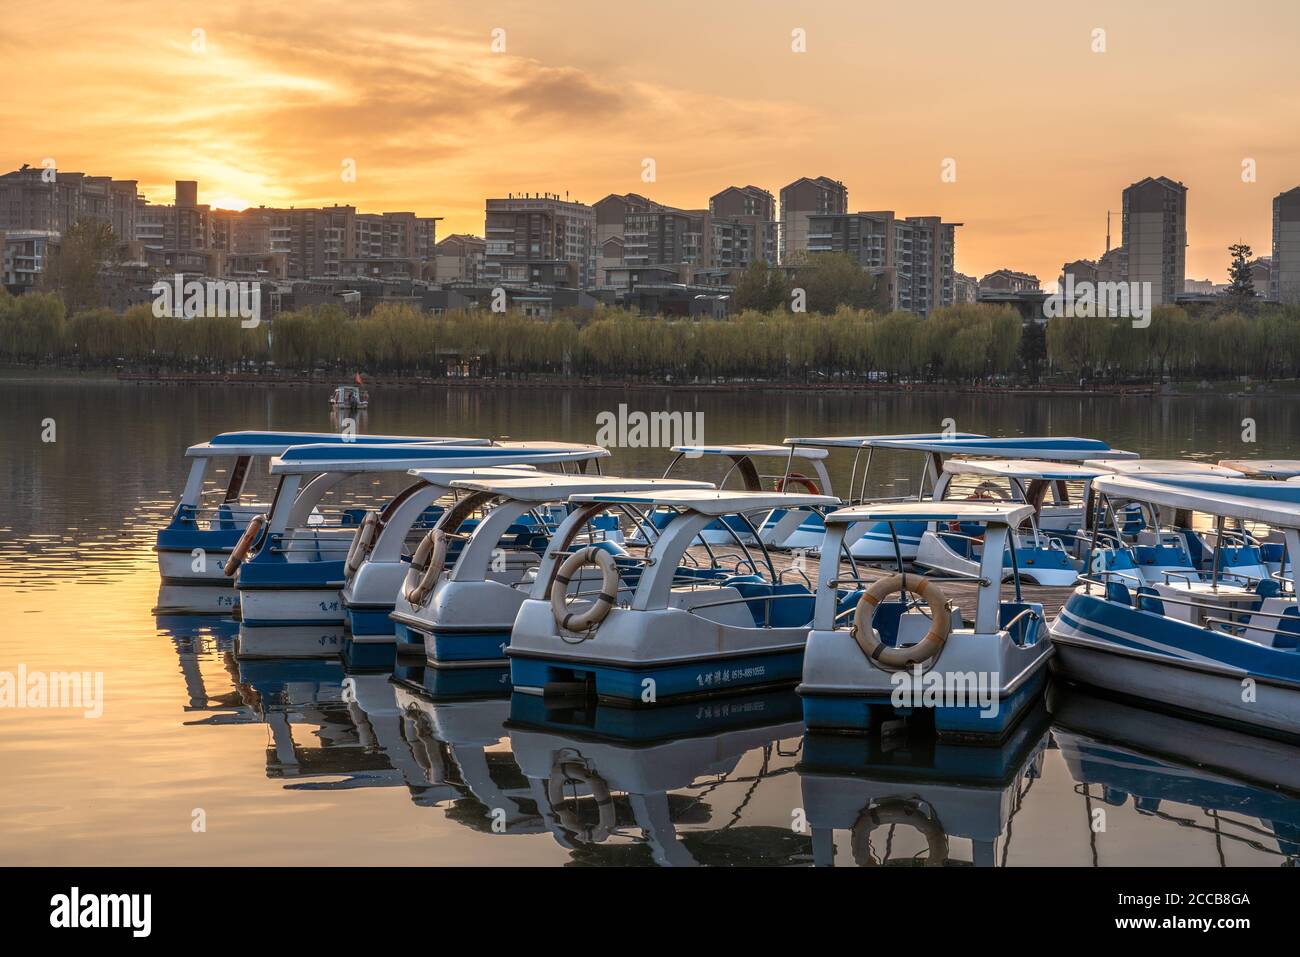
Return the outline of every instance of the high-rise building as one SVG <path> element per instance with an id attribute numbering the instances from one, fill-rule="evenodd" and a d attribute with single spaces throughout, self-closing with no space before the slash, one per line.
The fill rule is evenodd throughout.
<path id="1" fill-rule="evenodd" d="M 1279 194 L 1273 201 L 1273 215 L 1270 298 L 1275 301 L 1285 303 L 1300 303 L 1300 186 Z"/>
<path id="2" fill-rule="evenodd" d="M 487 243 L 482 238 L 466 234 L 453 234 L 438 242 L 436 248 L 434 278 L 439 282 L 463 282 L 472 284 L 479 282 Z"/>
<path id="3" fill-rule="evenodd" d="M 715 235 L 713 265 L 730 269 L 743 269 L 756 260 L 776 266 L 778 259 L 778 236 L 775 199 L 769 191 L 751 185 L 743 187 L 729 186 L 709 199 L 709 212 L 714 222 Z"/>
<path id="4" fill-rule="evenodd" d="M 846 254 L 886 284 L 889 307 L 926 315 L 935 308 L 952 304 L 956 301 L 955 282 L 955 230 L 961 223 L 946 223 L 934 216 L 898 218 L 893 211 L 866 211 L 849 214 L 813 214 L 807 217 L 806 251 L 811 254 L 830 252 Z"/>
<path id="5" fill-rule="evenodd" d="M 19 170 L 0 175 L 0 230 L 64 234 L 77 220 L 92 219 L 107 222 L 120 242 L 129 243 L 134 237 L 137 211 L 145 202 L 138 192 L 136 181 L 24 166 Z"/>
<path id="6" fill-rule="evenodd" d="M 483 278 L 486 282 L 522 286 L 552 286 L 586 288 L 596 284 L 596 223 L 592 207 L 547 193 L 541 193 L 486 200 L 485 231 L 486 245 Z"/>
<path id="7" fill-rule="evenodd" d="M 847 189 L 842 183 L 824 176 L 813 178 L 801 177 L 780 190 L 781 212 L 779 243 L 779 254 L 782 263 L 786 263 L 794 253 L 809 249 L 810 217 L 848 213 Z"/>
<path id="8" fill-rule="evenodd" d="M 1149 282 L 1151 286 L 1151 304 L 1173 303 L 1177 295 L 1183 290 L 1185 278 L 1185 254 L 1187 243 L 1186 210 L 1187 187 L 1166 177 L 1146 178 L 1131 185 L 1123 191 L 1123 211 L 1122 216 L 1123 248 L 1127 261 L 1125 280 L 1132 282 Z"/>

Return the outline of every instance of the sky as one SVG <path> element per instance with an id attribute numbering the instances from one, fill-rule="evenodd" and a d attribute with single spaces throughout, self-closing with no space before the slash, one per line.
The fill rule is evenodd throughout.
<path id="1" fill-rule="evenodd" d="M 1189 186 L 1187 276 L 1225 281 L 1229 244 L 1241 241 L 1269 253 L 1272 196 L 1300 184 L 1300 85 L 1294 78 L 1300 7 L 1294 0 L 1048 3 L 1037 0 L 884 3 L 788 0 L 468 2 L 397 0 L 206 4 L 153 0 L 0 2 L 0 61 L 6 64 L 0 107 L 0 168 L 53 159 L 57 168 L 136 180 L 152 202 L 170 202 L 176 179 L 198 179 L 200 202 L 222 207 L 350 204 L 365 212 L 404 210 L 444 217 L 439 234 L 483 231 L 483 199 L 512 192 L 553 192 L 591 203 L 612 192 L 638 192 L 669 205 L 698 209 L 725 186 L 755 184 L 774 192 L 800 176 L 829 175 L 848 186 L 850 211 L 888 209 L 958 222 L 957 269 L 977 277 L 1004 266 L 1054 281 L 1063 262 L 1104 252 L 1107 209 L 1118 246 L 1122 189 L 1145 176 L 1165 175 Z M 654 161 L 654 182 L 643 181 L 646 158 Z"/>

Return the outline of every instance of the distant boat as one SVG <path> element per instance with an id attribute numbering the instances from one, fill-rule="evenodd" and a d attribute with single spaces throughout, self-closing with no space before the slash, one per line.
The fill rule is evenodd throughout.
<path id="1" fill-rule="evenodd" d="M 368 408 L 369 397 L 367 392 L 358 385 L 340 385 L 334 390 L 330 399 L 330 404 L 333 410 L 359 410 Z"/>

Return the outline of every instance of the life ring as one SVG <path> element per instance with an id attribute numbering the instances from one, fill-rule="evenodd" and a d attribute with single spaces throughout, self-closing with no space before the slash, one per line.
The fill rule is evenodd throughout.
<path id="1" fill-rule="evenodd" d="M 404 596 L 408 603 L 414 607 L 421 607 L 427 599 L 444 567 L 449 545 L 449 536 L 440 528 L 435 527 L 429 531 L 421 541 L 413 555 Z M 418 577 L 412 581 L 413 575 Z"/>
<path id="2" fill-rule="evenodd" d="M 889 798 L 873 804 L 863 810 L 851 831 L 851 850 L 855 863 L 859 866 L 874 866 L 878 864 L 871 852 L 870 838 L 873 831 L 880 826 L 906 825 L 920 831 L 927 843 L 928 851 L 924 867 L 942 867 L 948 858 L 949 850 L 948 835 L 934 814 L 925 814 L 920 811 L 915 800 L 900 798 Z"/>
<path id="3" fill-rule="evenodd" d="M 851 634 L 863 652 L 871 661 L 888 669 L 905 669 L 914 665 L 930 663 L 941 653 L 951 629 L 951 619 L 948 600 L 937 584 L 927 577 L 896 574 L 875 582 L 865 590 L 857 605 Z M 932 625 L 920 643 L 905 647 L 888 647 L 881 642 L 872 624 L 876 608 L 885 597 L 900 591 L 911 593 L 925 600 L 931 611 Z"/>
<path id="4" fill-rule="evenodd" d="M 618 569 L 613 557 L 608 551 L 594 546 L 589 546 L 570 555 L 558 570 L 551 588 L 551 601 L 554 618 L 560 628 L 574 632 L 592 631 L 605 619 L 616 600 L 620 582 Z M 581 613 L 569 612 L 566 600 L 568 586 L 577 572 L 587 564 L 595 564 L 603 575 L 601 592 L 586 611 Z"/>
<path id="5" fill-rule="evenodd" d="M 268 519 L 267 514 L 260 514 L 253 517 L 239 539 L 223 567 L 224 574 L 228 577 L 233 576 L 260 534 Z"/>
<path id="6" fill-rule="evenodd" d="M 581 843 L 590 844 L 601 843 L 606 840 L 616 825 L 616 809 L 608 786 L 602 777 L 579 761 L 558 761 L 553 768 L 547 787 L 548 800 L 562 827 L 576 837 Z M 565 799 L 563 791 L 565 785 L 570 782 L 587 785 L 598 808 L 598 823 L 594 825 L 583 825 L 579 819 L 576 810 L 561 809 Z"/>
<path id="7" fill-rule="evenodd" d="M 809 477 L 797 472 L 791 472 L 785 477 L 777 480 L 774 485 L 774 491 L 780 493 L 785 491 L 787 484 L 791 482 L 801 484 L 810 494 L 817 495 L 821 494 L 820 488 L 816 481 Z"/>
<path id="8" fill-rule="evenodd" d="M 351 578 L 364 561 L 373 545 L 380 526 L 379 514 L 373 510 L 369 510 L 366 514 L 349 548 L 345 562 L 345 577 Z"/>

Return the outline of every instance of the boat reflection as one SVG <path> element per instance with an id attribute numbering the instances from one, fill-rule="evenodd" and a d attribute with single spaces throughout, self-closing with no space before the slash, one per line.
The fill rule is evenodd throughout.
<path id="1" fill-rule="evenodd" d="M 234 647 L 238 624 L 229 618 L 217 616 L 157 615 L 155 621 L 157 631 L 172 641 L 187 692 L 186 712 L 207 713 L 208 717 L 186 722 L 194 725 L 256 722 L 257 718 L 245 704 L 237 688 L 238 670 L 234 660 Z M 213 689 L 214 680 L 225 687 L 220 691 Z M 216 677 L 210 672 L 214 666 L 220 669 Z"/>
<path id="2" fill-rule="evenodd" d="M 578 864 L 687 866 L 708 865 L 784 865 L 808 863 L 811 848 L 808 837 L 792 829 L 790 816 L 797 780 L 793 773 L 803 731 L 800 700 L 789 690 L 737 696 L 722 700 L 638 709 L 580 702 L 552 707 L 540 696 L 517 693 L 510 699 L 509 743 L 546 827 Z"/>
<path id="3" fill-rule="evenodd" d="M 809 733 L 799 768 L 807 824 L 811 831 L 814 860 L 819 867 L 836 863 L 835 831 L 847 831 L 852 862 L 859 866 L 1005 866 L 1012 836 L 1012 822 L 1043 769 L 1043 757 L 1049 743 L 1047 711 L 1041 700 L 998 747 L 950 743 L 904 722 L 892 722 L 868 736 Z M 953 842 L 970 842 L 968 859 Z"/>
<path id="4" fill-rule="evenodd" d="M 1054 687 L 1049 695 L 1054 737 L 1081 797 L 1091 835 L 1092 865 L 1104 865 L 1109 835 L 1120 828 L 1106 827 L 1107 809 L 1125 808 L 1130 802 L 1135 813 L 1174 824 L 1189 844 L 1198 831 L 1214 845 L 1210 857 L 1222 866 L 1243 863 L 1237 852 L 1249 855 L 1248 863 L 1278 862 L 1292 868 L 1300 861 L 1300 746 L 1147 710 L 1089 693 L 1073 686 Z M 1111 841 L 1123 842 L 1120 834 Z"/>

